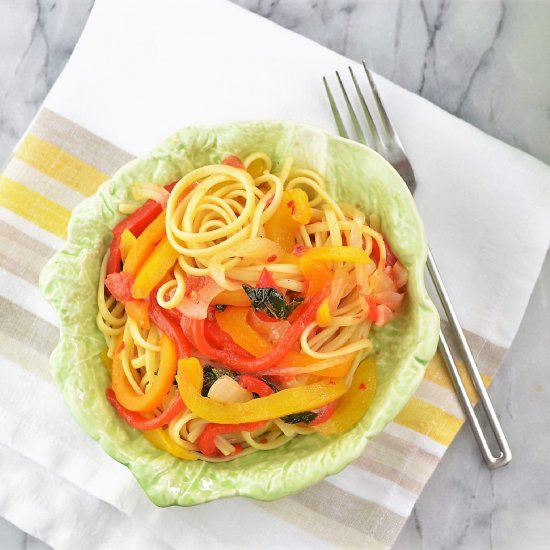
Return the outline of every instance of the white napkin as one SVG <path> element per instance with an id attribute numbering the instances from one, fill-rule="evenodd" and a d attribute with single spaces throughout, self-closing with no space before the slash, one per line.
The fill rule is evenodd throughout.
<path id="1" fill-rule="evenodd" d="M 321 83 L 322 76 L 347 67 L 347 59 L 222 0 L 117 0 L 96 0 L 90 19 L 72 57 L 43 105 L 135 155 L 143 153 L 181 126 L 249 119 L 284 119 L 314 124 L 335 130 Z M 507 349 L 519 326 L 550 241 L 550 167 L 492 138 L 382 78 L 377 78 L 379 89 L 415 167 L 418 182 L 417 203 L 426 224 L 430 243 L 464 327 Z M 8 361 L 1 362 L 8 383 L 0 387 L 3 421 L 0 425 L 2 468 L 2 479 L 8 489 L 0 499 L 0 514 L 22 528 L 58 548 L 129 548 L 146 547 L 203 548 L 251 546 L 251 541 L 260 541 L 265 548 L 323 547 L 319 539 L 242 498 L 188 509 L 157 509 L 149 503 L 127 469 L 110 459 L 70 418 L 58 392 L 48 383 L 27 373 Z M 51 318 L 47 308 L 28 305 L 44 318 Z M 59 244 L 53 237 L 42 236 L 53 247 Z M 20 501 L 20 494 L 32 495 Z"/>
<path id="2" fill-rule="evenodd" d="M 123 0 L 115 2 L 98 1 L 72 58 L 46 100 L 44 105 L 135 155 L 142 154 L 183 125 L 215 124 L 244 119 L 283 119 L 314 124 L 336 131 L 321 83 L 322 75 L 332 75 L 335 69 L 346 70 L 351 61 L 300 36 L 287 32 L 268 21 L 223 1 Z M 507 348 L 518 327 L 548 246 L 550 231 L 550 182 L 548 166 L 490 137 L 430 103 L 379 77 L 379 90 L 415 167 L 418 182 L 417 203 L 426 225 L 430 243 L 464 327 Z"/>

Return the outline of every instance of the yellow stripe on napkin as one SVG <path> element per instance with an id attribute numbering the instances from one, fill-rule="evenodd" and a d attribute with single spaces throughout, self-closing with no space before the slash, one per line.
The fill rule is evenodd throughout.
<path id="1" fill-rule="evenodd" d="M 444 387 L 454 392 L 454 386 L 445 366 L 441 355 L 438 351 L 428 365 L 425 374 L 425 379 L 429 380 L 440 386 Z M 465 364 L 461 361 L 457 361 L 457 367 L 470 400 L 476 404 L 479 398 L 469 376 Z M 482 378 L 485 388 L 489 386 L 492 380 L 490 376 L 482 374 Z"/>
<path id="2" fill-rule="evenodd" d="M 14 155 L 43 173 L 60 182 L 71 187 L 86 196 L 90 196 L 96 191 L 100 184 L 107 180 L 108 176 L 82 160 L 62 149 L 32 134 L 28 134 L 24 139 Z"/>
<path id="3" fill-rule="evenodd" d="M 5 176 L 0 176 L 0 206 L 4 207 L 15 213 L 45 230 L 59 237 L 65 239 L 67 235 L 66 230 L 71 215 L 70 211 L 47 198 L 35 192 L 15 181 Z"/>
<path id="4" fill-rule="evenodd" d="M 428 436 L 432 439 L 446 446 L 450 445 L 463 423 L 463 421 L 448 413 L 436 406 L 421 400 L 413 397 L 402 410 L 394 420 L 396 423 Z"/>

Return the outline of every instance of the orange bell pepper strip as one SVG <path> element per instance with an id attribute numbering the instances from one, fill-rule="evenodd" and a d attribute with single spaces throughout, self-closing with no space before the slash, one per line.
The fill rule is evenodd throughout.
<path id="1" fill-rule="evenodd" d="M 138 325 L 142 329 L 150 329 L 150 324 L 148 312 L 148 307 L 147 303 L 143 300 L 132 300 L 125 303 L 125 309 L 128 316 L 132 318 Z"/>
<path id="2" fill-rule="evenodd" d="M 277 243 L 287 252 L 291 252 L 295 244 L 296 235 L 301 224 L 308 224 L 312 215 L 312 211 L 306 192 L 300 189 L 291 189 L 283 192 L 281 203 L 272 216 L 264 225 L 267 238 Z"/>
<path id="3" fill-rule="evenodd" d="M 197 460 L 199 455 L 180 447 L 170 438 L 162 428 L 142 432 L 145 437 L 153 446 L 174 456 L 186 460 Z"/>
<path id="4" fill-rule="evenodd" d="M 137 240 L 137 239 L 129 229 L 124 229 L 121 235 L 120 242 L 120 250 L 122 262 L 125 262 L 128 255 L 131 249 Z"/>
<path id="5" fill-rule="evenodd" d="M 145 229 L 136 240 L 129 253 L 123 266 L 123 271 L 136 276 L 140 268 L 152 253 L 155 247 L 165 236 L 165 226 L 166 214 L 164 209 Z"/>
<path id="6" fill-rule="evenodd" d="M 314 358 L 302 352 L 291 352 L 283 358 L 277 366 L 284 368 L 307 366 L 320 362 L 322 360 Z M 347 359 L 335 365 L 310 373 L 316 376 L 340 378 L 345 376 L 348 372 L 352 363 L 352 359 Z"/>
<path id="7" fill-rule="evenodd" d="M 234 291 L 221 291 L 218 295 L 214 297 L 211 303 L 214 305 L 225 305 L 245 307 L 250 307 L 250 299 L 242 288 Z"/>
<path id="8" fill-rule="evenodd" d="M 270 353 L 273 349 L 273 345 L 268 341 L 252 327 L 247 323 L 247 318 L 250 308 L 236 307 L 228 306 L 223 312 L 215 311 L 216 321 L 221 329 L 225 332 L 241 347 L 256 357 Z"/>
<path id="9" fill-rule="evenodd" d="M 286 415 L 319 408 L 341 397 L 347 391 L 343 380 L 329 380 L 283 390 L 273 394 L 242 403 L 221 403 L 207 397 L 202 397 L 201 393 L 203 382 L 203 369 L 198 359 L 192 357 L 178 361 L 178 372 L 176 379 L 181 397 L 188 408 L 197 415 L 211 422 L 219 424 L 238 424 L 279 418 Z"/>
<path id="10" fill-rule="evenodd" d="M 315 430 L 326 435 L 332 435 L 344 433 L 356 425 L 367 412 L 375 396 L 377 385 L 376 365 L 374 358 L 367 358 L 360 363 L 353 377 L 351 386 L 340 401 L 333 415 L 325 422 L 314 427 Z"/>
<path id="11" fill-rule="evenodd" d="M 161 281 L 167 273 L 176 263 L 179 254 L 172 246 L 166 236 L 157 244 L 153 251 L 143 264 L 136 276 L 132 288 L 132 296 L 136 299 L 145 299 L 151 292 Z"/>
<path id="12" fill-rule="evenodd" d="M 160 339 L 159 343 L 160 347 L 160 362 L 158 372 L 153 382 L 146 393 L 138 395 L 127 380 L 120 358 L 117 353 L 113 359 L 112 368 L 112 385 L 118 402 L 125 408 L 131 411 L 144 412 L 150 412 L 159 406 L 166 395 L 172 386 L 177 369 L 177 359 L 176 348 L 170 339 L 164 334 Z"/>
<path id="13" fill-rule="evenodd" d="M 306 252 L 305 255 L 299 258 L 299 267 L 302 274 L 308 283 L 306 292 L 306 296 L 312 296 L 331 283 L 334 275 L 333 271 L 326 266 L 323 262 L 312 259 Z"/>

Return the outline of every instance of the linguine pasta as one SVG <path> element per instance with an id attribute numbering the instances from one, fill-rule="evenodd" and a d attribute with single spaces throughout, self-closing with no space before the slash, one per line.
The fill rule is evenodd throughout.
<path id="1" fill-rule="evenodd" d="M 150 199 L 113 230 L 113 244 L 103 260 L 99 283 L 97 324 L 106 341 L 106 363 L 112 373 L 112 386 L 106 396 L 126 421 L 140 430 L 156 446 L 180 458 L 219 461 L 280 447 L 294 438 L 314 433 L 335 434 L 351 428 L 365 413 L 374 395 L 376 377 L 369 336 L 371 325 L 384 326 L 401 306 L 408 276 L 378 229 L 379 220 L 351 205 L 337 203 L 328 193 L 322 175 L 294 164 L 290 157 L 279 163 L 259 151 L 242 160 L 232 156 L 220 163 L 194 169 L 171 186 L 140 185 L 134 195 Z"/>

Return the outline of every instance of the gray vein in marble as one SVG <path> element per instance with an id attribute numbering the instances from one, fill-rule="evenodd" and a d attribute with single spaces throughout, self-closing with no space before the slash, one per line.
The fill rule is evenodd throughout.
<path id="1" fill-rule="evenodd" d="M 490 65 L 490 58 L 494 56 L 495 46 L 502 33 L 506 11 L 506 8 L 503 0 L 500 0 L 501 12 L 500 17 L 497 23 L 494 36 L 490 44 L 480 57 L 478 63 L 474 69 L 469 79 L 457 105 L 454 111 L 460 117 L 464 103 L 468 97 L 475 79 L 481 68 Z M 494 121 L 495 115 L 493 101 L 495 91 L 493 88 L 490 92 L 490 121 Z"/>

